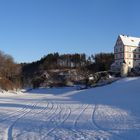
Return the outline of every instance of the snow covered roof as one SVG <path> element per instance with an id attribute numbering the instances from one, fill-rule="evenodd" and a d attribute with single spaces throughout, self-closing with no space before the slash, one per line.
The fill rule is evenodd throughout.
<path id="1" fill-rule="evenodd" d="M 120 35 L 119 37 L 120 37 L 124 45 L 131 46 L 133 46 L 140 47 L 140 38 L 128 36 L 124 35 Z"/>

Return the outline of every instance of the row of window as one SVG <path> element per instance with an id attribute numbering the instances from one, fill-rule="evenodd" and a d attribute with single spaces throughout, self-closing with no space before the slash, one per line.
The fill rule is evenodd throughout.
<path id="1" fill-rule="evenodd" d="M 128 47 L 127 46 L 126 51 L 132 52 L 130 51 L 136 52 L 140 52 L 140 48 L 132 49 L 130 48 L 132 47 Z M 115 53 L 122 52 L 123 52 L 123 48 L 121 47 L 119 48 L 115 48 Z"/>
<path id="2" fill-rule="evenodd" d="M 140 60 L 140 54 L 127 54 L 128 59 L 129 58 L 134 58 L 132 57 L 136 58 L 139 58 Z M 121 53 L 119 54 L 115 54 L 115 57 L 116 59 L 123 58 L 124 55 Z"/>
<path id="3" fill-rule="evenodd" d="M 130 51 L 135 52 L 140 52 L 140 48 L 134 48 L 128 47 L 127 46 L 126 51 L 132 52 Z"/>
<path id="4" fill-rule="evenodd" d="M 126 47 L 126 51 L 132 52 L 130 51 L 132 51 L 131 47 Z"/>
<path id="5" fill-rule="evenodd" d="M 120 47 L 119 49 L 117 48 L 115 48 L 115 52 L 117 53 L 118 52 L 122 52 L 123 50 L 124 49 Z"/>
<path id="6" fill-rule="evenodd" d="M 140 58 L 140 55 L 138 55 L 134 54 L 134 58 Z"/>
<path id="7" fill-rule="evenodd" d="M 140 58 L 140 54 L 127 54 L 128 59 L 129 58 L 134 58 L 132 57 L 136 58 Z"/>
<path id="8" fill-rule="evenodd" d="M 124 62 L 116 62 L 116 65 L 119 65 L 120 63 L 120 65 Z M 129 65 L 131 65 L 131 62 L 128 62 Z"/>
<path id="9" fill-rule="evenodd" d="M 123 62 L 116 62 L 116 65 L 120 65 L 119 64 L 121 65 Z M 128 62 L 129 65 L 131 65 L 131 62 Z M 137 64 L 140 65 L 140 63 Z"/>
<path id="10" fill-rule="evenodd" d="M 115 54 L 115 57 L 116 59 L 123 58 L 123 54 L 121 53 L 119 54 Z"/>
<path id="11" fill-rule="evenodd" d="M 133 51 L 135 52 L 140 52 L 140 48 L 138 48 Z"/>

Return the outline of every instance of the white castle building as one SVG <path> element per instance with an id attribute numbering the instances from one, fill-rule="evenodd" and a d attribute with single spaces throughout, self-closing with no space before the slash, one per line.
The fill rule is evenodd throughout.
<path id="1" fill-rule="evenodd" d="M 140 38 L 127 36 L 125 35 L 119 35 L 117 39 L 116 43 L 114 47 L 114 56 L 115 61 L 112 65 L 112 67 L 116 67 L 120 68 L 124 62 L 128 67 L 129 69 L 137 67 L 140 67 Z"/>

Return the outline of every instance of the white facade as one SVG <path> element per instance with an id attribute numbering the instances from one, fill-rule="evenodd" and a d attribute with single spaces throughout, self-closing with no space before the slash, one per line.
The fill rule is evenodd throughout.
<path id="1" fill-rule="evenodd" d="M 127 64 L 129 68 L 133 68 L 139 66 L 140 66 L 140 38 L 126 36 L 124 35 L 119 35 L 119 36 L 116 42 L 114 49 L 115 65 L 119 67 L 123 64 L 121 63 L 125 63 Z"/>

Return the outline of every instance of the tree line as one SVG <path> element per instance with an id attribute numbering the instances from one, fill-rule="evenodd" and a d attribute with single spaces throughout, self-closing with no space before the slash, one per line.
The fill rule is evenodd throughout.
<path id="1" fill-rule="evenodd" d="M 29 71 L 29 73 L 37 70 L 45 70 L 56 69 L 73 68 L 85 67 L 88 66 L 90 70 L 90 66 L 91 67 L 93 71 L 99 71 L 108 70 L 110 67 L 111 63 L 113 63 L 114 58 L 114 54 L 112 53 L 100 53 L 93 55 L 87 57 L 86 54 L 82 53 L 82 54 L 75 53 L 77 54 L 64 54 L 54 53 L 50 53 L 42 58 L 38 61 L 30 63 L 23 63 L 21 64 L 23 69 L 23 71 L 28 69 Z"/>

